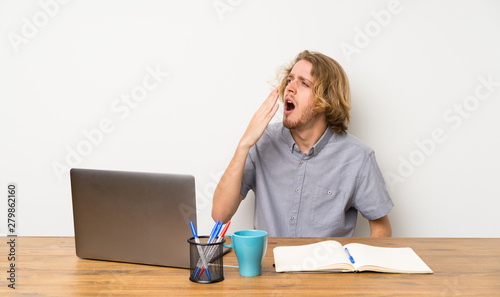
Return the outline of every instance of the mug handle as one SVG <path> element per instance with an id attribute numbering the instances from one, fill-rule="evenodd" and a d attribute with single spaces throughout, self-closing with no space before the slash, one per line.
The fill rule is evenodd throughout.
<path id="1" fill-rule="evenodd" d="M 231 248 L 234 249 L 233 240 L 233 234 L 228 234 L 230 235 L 225 235 L 231 238 L 231 244 L 229 245 L 225 245 L 227 244 L 223 243 L 223 246 L 227 248 Z"/>

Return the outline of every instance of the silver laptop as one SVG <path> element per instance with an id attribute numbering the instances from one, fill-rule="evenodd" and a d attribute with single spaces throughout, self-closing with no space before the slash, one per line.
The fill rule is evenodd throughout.
<path id="1" fill-rule="evenodd" d="M 71 169 L 70 173 L 76 250 L 77 257 L 83 258 L 185 268 L 189 268 L 189 245 L 187 241 L 192 236 L 189 221 L 196 222 L 195 182 L 193 176 L 188 175 L 81 169 Z"/>

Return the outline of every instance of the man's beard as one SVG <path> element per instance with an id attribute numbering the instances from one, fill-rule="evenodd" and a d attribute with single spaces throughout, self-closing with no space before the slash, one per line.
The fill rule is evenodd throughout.
<path id="1" fill-rule="evenodd" d="M 314 111 L 314 107 L 312 106 L 308 106 L 307 108 L 299 119 L 294 122 L 290 121 L 286 115 L 283 119 L 283 126 L 291 130 L 300 128 L 310 121 L 316 117 L 317 117 L 318 113 Z"/>

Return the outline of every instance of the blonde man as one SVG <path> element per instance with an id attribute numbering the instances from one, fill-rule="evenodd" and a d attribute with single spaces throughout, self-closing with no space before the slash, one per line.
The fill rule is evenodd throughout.
<path id="1" fill-rule="evenodd" d="M 239 205 L 250 189 L 255 192 L 255 228 L 267 231 L 270 236 L 291 237 L 315 237 L 352 236 L 359 212 L 370 222 L 371 237 L 391 236 L 392 232 L 388 215 L 393 205 L 372 150 L 356 138 L 346 132 L 350 117 L 350 91 L 348 79 L 341 66 L 333 59 L 320 53 L 305 51 L 298 55 L 290 67 L 285 70 L 280 86 L 273 91 L 254 115 L 238 145 L 234 156 L 215 190 L 212 211 L 212 219 L 227 222 L 235 213 Z M 283 123 L 268 125 L 278 108 L 278 97 L 282 100 L 284 108 Z"/>

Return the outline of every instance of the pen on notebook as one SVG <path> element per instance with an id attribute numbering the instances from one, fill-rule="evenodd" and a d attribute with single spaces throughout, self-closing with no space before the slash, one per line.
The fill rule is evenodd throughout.
<path id="1" fill-rule="evenodd" d="M 353 265 L 354 263 L 355 265 L 355 261 L 354 259 L 351 255 L 348 249 L 346 248 L 345 247 L 345 252 L 346 252 L 349 258 L 349 259 Z"/>
<path id="2" fill-rule="evenodd" d="M 208 267 L 208 263 L 206 262 L 205 255 L 201 246 L 197 245 L 198 252 L 200 256 L 201 264 L 201 265 L 197 265 L 197 267 L 193 275 L 196 277 L 199 273 L 201 275 L 205 270 L 209 280 L 211 280 L 211 278 Z M 194 239 L 196 243 L 200 243 L 196 230 L 192 221 L 190 221 L 191 230 L 193 234 Z M 202 266 L 202 268 L 198 267 Z"/>

